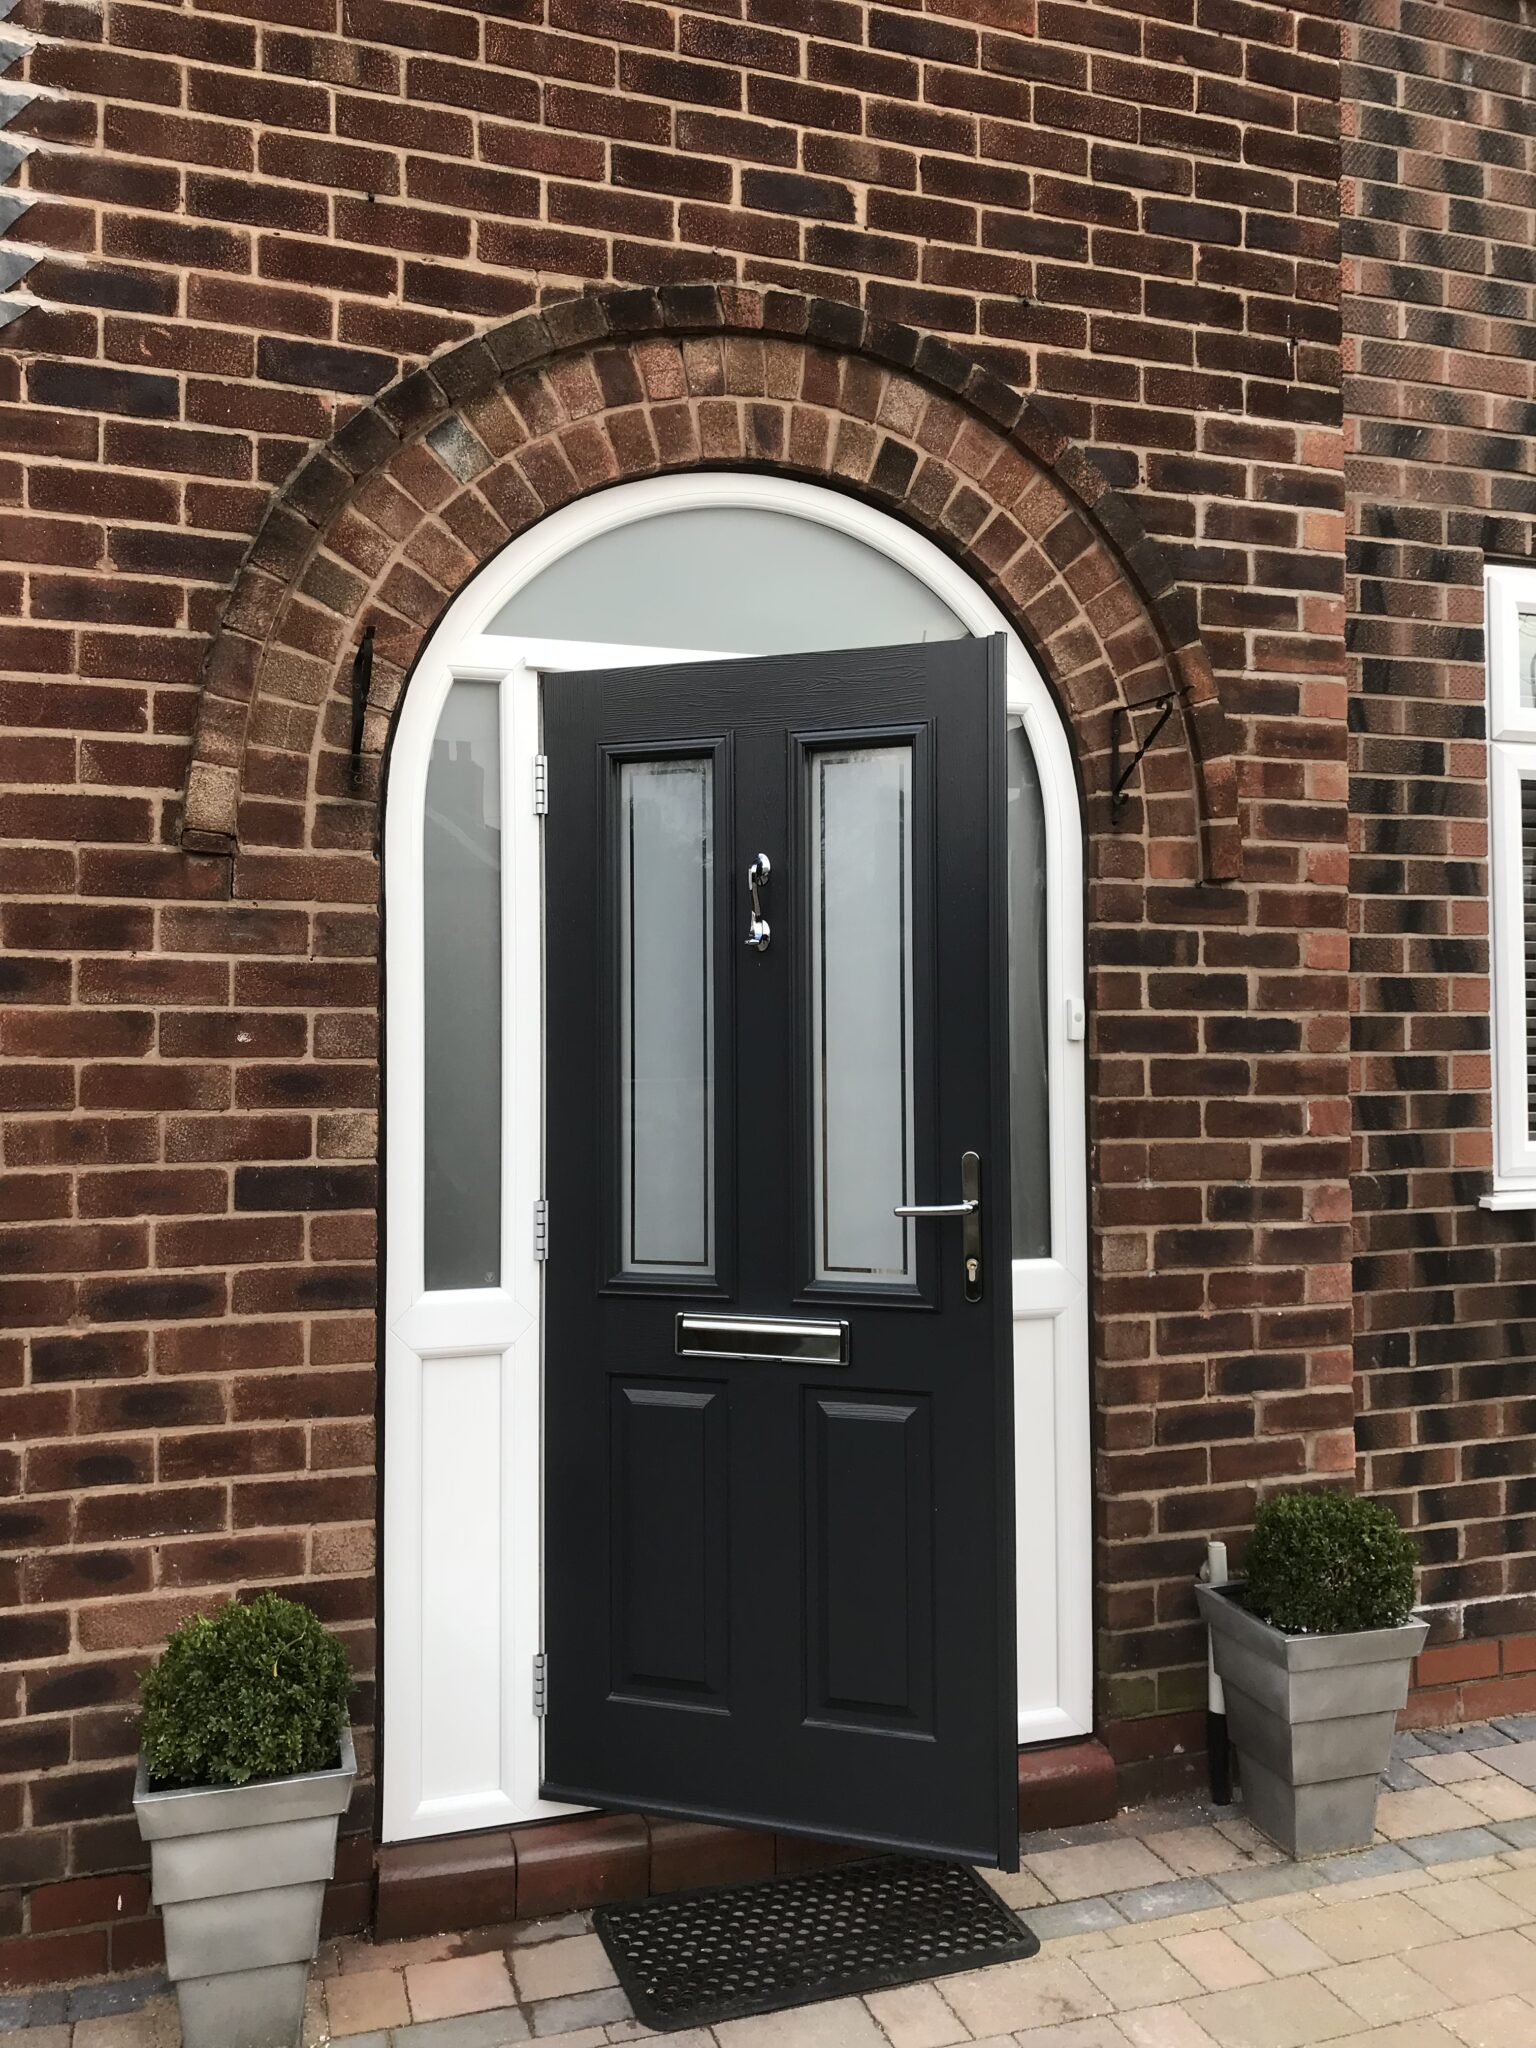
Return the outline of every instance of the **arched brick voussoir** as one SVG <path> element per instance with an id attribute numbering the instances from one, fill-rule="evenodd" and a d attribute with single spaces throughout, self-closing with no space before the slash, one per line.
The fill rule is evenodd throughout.
<path id="1" fill-rule="evenodd" d="M 325 852 L 364 844 L 388 726 L 413 659 L 455 591 L 508 541 L 557 506 L 623 479 L 709 467 L 766 468 L 852 491 L 922 529 L 992 592 L 1034 650 L 1073 730 L 1088 800 L 1091 839 L 1109 831 L 1110 730 L 1113 711 L 1173 691 L 1185 741 L 1150 755 L 1118 832 L 1117 873 L 1140 842 L 1150 871 L 1224 881 L 1241 873 L 1236 767 L 1230 733 L 1190 597 L 1130 506 L 1068 439 L 1050 410 L 939 339 L 870 318 L 857 308 L 776 291 L 682 286 L 592 294 L 516 318 L 407 375 L 315 453 L 272 503 L 242 567 L 206 660 L 184 812 L 183 847 L 208 854 L 276 846 Z M 360 784 L 353 784 L 347 759 L 351 654 L 365 624 L 375 627 L 375 662 Z"/>

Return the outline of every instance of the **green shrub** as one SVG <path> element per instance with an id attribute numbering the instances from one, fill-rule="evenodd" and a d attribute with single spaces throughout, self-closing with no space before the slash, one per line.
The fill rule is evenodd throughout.
<path id="1" fill-rule="evenodd" d="M 230 1603 L 210 1617 L 191 1616 L 175 1630 L 160 1661 L 142 1677 L 142 1739 L 150 1778 L 155 1787 L 229 1785 L 332 1768 L 337 1762 L 352 1678 L 340 1643 L 307 1607 L 268 1593 L 246 1604 Z"/>
<path id="2" fill-rule="evenodd" d="M 1409 1618 L 1415 1595 L 1415 1553 L 1410 1541 L 1386 1506 L 1341 1491 L 1322 1490 L 1273 1495 L 1260 1506 L 1247 1555 L 1244 1599 L 1249 1611 L 1286 1633 L 1333 1634 L 1397 1626 Z"/>

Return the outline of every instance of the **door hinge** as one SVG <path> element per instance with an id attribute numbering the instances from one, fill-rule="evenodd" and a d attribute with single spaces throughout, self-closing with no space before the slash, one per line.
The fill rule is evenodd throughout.
<path id="1" fill-rule="evenodd" d="M 548 781 L 548 756 L 541 753 L 534 756 L 534 797 L 533 806 L 535 815 L 544 815 L 548 813 L 549 804 Z"/>
<path id="2" fill-rule="evenodd" d="M 533 1204 L 533 1254 L 536 1260 L 546 1260 L 548 1256 L 549 1218 L 549 1205 L 547 1200 L 541 1198 Z"/>
<path id="3" fill-rule="evenodd" d="M 532 1661 L 532 1706 L 535 1717 L 544 1717 L 547 1712 L 547 1653 L 539 1652 L 534 1655 Z"/>

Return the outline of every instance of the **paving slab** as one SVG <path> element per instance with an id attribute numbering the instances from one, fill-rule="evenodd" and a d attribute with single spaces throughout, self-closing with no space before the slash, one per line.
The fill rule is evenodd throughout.
<path id="1" fill-rule="evenodd" d="M 1504 1931 L 1450 1941 L 1414 1951 L 1413 1968 L 1449 1994 L 1457 2005 L 1480 2003 L 1493 1996 L 1514 1995 L 1531 1999 L 1536 1993 L 1536 1944 L 1515 1931 Z"/>
<path id="2" fill-rule="evenodd" d="M 1219 2044 L 1219 2048 L 1313 2048 L 1313 2044 L 1336 2040 L 1360 2030 L 1358 2016 L 1315 1977 L 1297 1977 L 1273 1985 L 1244 1987 L 1184 2001 L 1184 2010 Z"/>
<path id="3" fill-rule="evenodd" d="M 1134 1838 L 1025 1854 L 1024 1865 L 1045 1884 L 1057 1900 L 1066 1900 L 1105 1895 L 1175 1880 L 1176 1872 Z"/>
<path id="4" fill-rule="evenodd" d="M 1500 1730 L 1497 1724 L 1483 1723 L 1443 1729 L 1424 1729 L 1416 1731 L 1418 1740 L 1428 1749 L 1438 1754 L 1458 1750 L 1483 1750 L 1498 1747 L 1514 1739 Z"/>
<path id="5" fill-rule="evenodd" d="M 1370 1848 L 1320 1860 L 1308 1867 L 1317 1871 L 1324 1884 L 1336 1886 L 1387 1876 L 1416 1868 L 1415 1860 L 1406 1848 L 1393 1843 L 1383 1843 Z"/>
<path id="6" fill-rule="evenodd" d="M 1319 1881 L 1305 1867 L 1285 1863 L 1217 1874 L 1209 1882 L 1230 1901 L 1244 1902 L 1298 1893 L 1310 1893 Z"/>
<path id="7" fill-rule="evenodd" d="M 942 1994 L 975 2037 L 1002 2032 L 1017 2032 L 1105 2014 L 1111 2010 L 1110 2002 L 1073 1959 L 1043 1954 L 1036 1958 L 942 1979 Z"/>
<path id="8" fill-rule="evenodd" d="M 1484 1825 L 1406 1839 L 1403 1845 L 1416 1860 L 1426 1865 L 1462 1861 L 1481 1856 L 1497 1854 L 1501 1846 L 1500 1837 Z"/>
<path id="9" fill-rule="evenodd" d="M 394 2029 L 390 2037 L 393 2048 L 510 2048 L 529 2039 L 529 2029 L 526 2019 L 515 2007 L 504 2010 L 452 2017 Z"/>
<path id="10" fill-rule="evenodd" d="M 1503 1747 L 1488 1751 L 1488 1760 L 1497 1771 L 1519 1783 L 1529 1786 L 1536 1785 L 1536 1740 L 1509 1741 Z"/>
<path id="11" fill-rule="evenodd" d="M 1227 1903 L 1223 1895 L 1207 1879 L 1191 1877 L 1113 1893 L 1109 1899 L 1121 1915 L 1129 1922 L 1158 1920 L 1220 1907 Z"/>
<path id="12" fill-rule="evenodd" d="M 604 2025 L 632 2017 L 632 2009 L 625 1994 L 619 1988 L 607 1988 L 536 2002 L 527 2008 L 534 2037 L 540 2037 L 597 2025 Z"/>
<path id="13" fill-rule="evenodd" d="M 1019 1916 L 1042 1942 L 1126 1925 L 1125 1920 L 1110 1900 L 1100 1898 L 1066 1902 L 1022 1911 Z"/>
<path id="14" fill-rule="evenodd" d="M 857 1999 L 840 2000 L 722 2023 L 713 2030 L 722 2048 L 889 2048 L 868 2009 Z"/>
<path id="15" fill-rule="evenodd" d="M 1536 2007 L 1516 1996 L 1507 1996 L 1447 2013 L 1442 2022 L 1465 2048 L 1527 2048 L 1536 2038 Z"/>

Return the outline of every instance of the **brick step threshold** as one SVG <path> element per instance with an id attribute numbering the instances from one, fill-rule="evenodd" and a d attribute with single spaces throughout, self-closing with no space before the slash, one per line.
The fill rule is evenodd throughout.
<path id="1" fill-rule="evenodd" d="M 380 1940 L 416 1937 L 536 1918 L 655 1893 L 797 1872 L 864 1853 L 844 1845 L 695 1822 L 596 1812 L 566 1820 L 378 1848 L 374 1934 Z M 1022 1829 L 1065 1827 L 1113 1817 L 1119 1801 L 1115 1761 L 1102 1743 L 1087 1739 L 1019 1752 L 1019 1816 Z"/>

